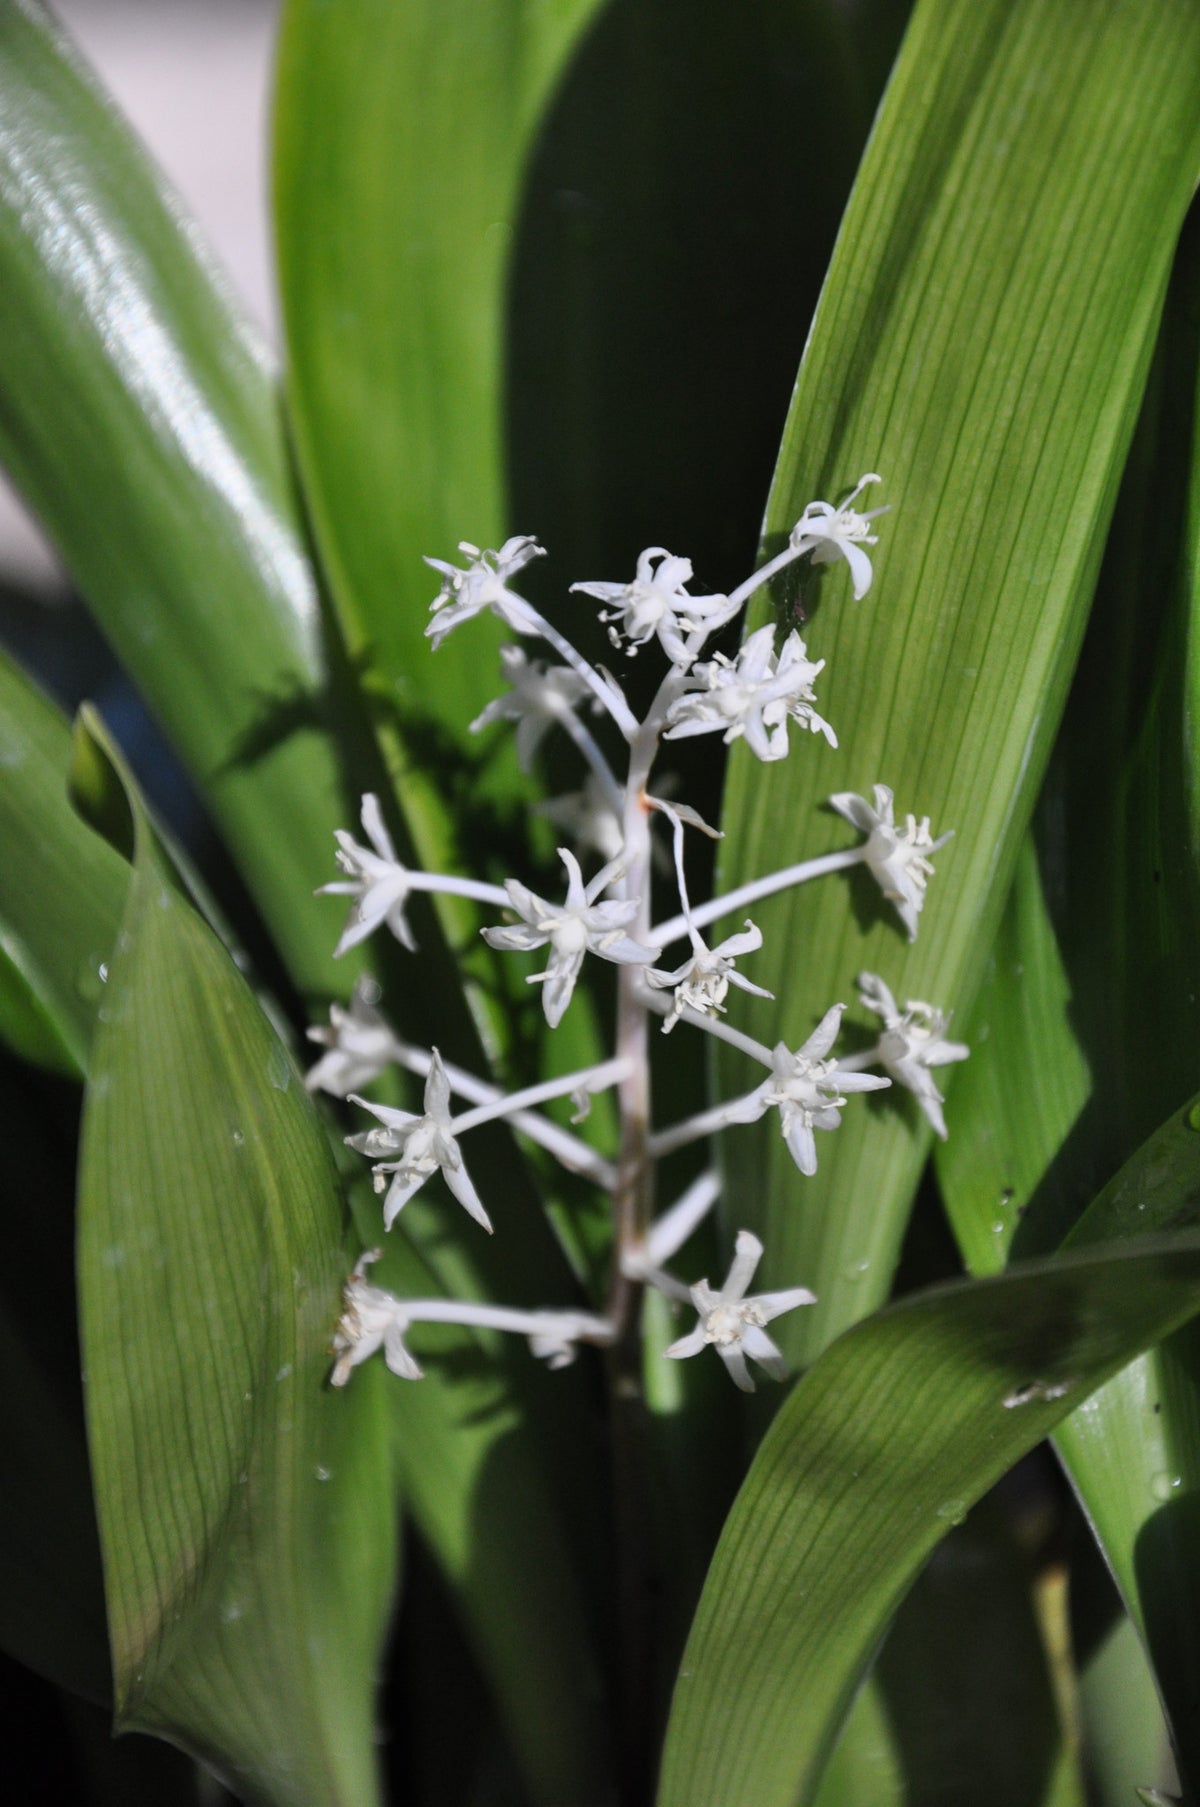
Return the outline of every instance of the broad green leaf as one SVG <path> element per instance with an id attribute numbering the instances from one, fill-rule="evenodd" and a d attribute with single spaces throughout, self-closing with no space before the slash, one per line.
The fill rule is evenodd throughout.
<path id="1" fill-rule="evenodd" d="M 911 1296 L 843 1334 L 795 1386 L 767 1433 L 723 1532 L 680 1671 L 664 1759 L 658 1807 L 706 1807 L 746 1799 L 761 1807 L 800 1807 L 812 1798 L 825 1758 L 882 1631 L 927 1556 L 995 1479 L 1054 1428 L 1079 1399 L 1200 1308 L 1200 1234 L 1187 1233 L 1118 1250 L 1067 1255 L 984 1280 L 955 1283 Z"/>
<path id="2" fill-rule="evenodd" d="M 325 669 L 316 585 L 293 500 L 286 447 L 270 372 L 167 187 L 36 0 L 13 0 L 0 13 L 0 455 L 39 516 L 116 651 L 169 733 L 223 831 L 300 987 L 329 995 L 345 978 L 332 964 L 327 909 L 311 892 L 330 866 L 330 830 L 349 819 L 338 761 L 328 741 L 332 682 Z"/>
<path id="3" fill-rule="evenodd" d="M 0 881 L 0 1027 L 17 1051 L 62 1071 L 83 1072 L 102 985 L 102 969 L 114 943 L 128 879 L 127 867 L 107 844 L 82 823 L 68 801 L 66 784 L 71 732 L 64 718 L 12 663 L 0 654 L 0 841 L 5 849 Z M 13 1011 L 22 1009 L 23 1033 Z"/>
<path id="4" fill-rule="evenodd" d="M 971 1030 L 977 1048 L 961 1085 L 954 1134 L 939 1158 L 939 1175 L 959 1244 L 976 1267 L 1054 1246 L 1069 1228 L 1068 1245 L 1175 1225 L 1178 1201 L 1193 1212 L 1200 1192 L 1200 1136 L 1193 1125 L 1195 997 L 1200 986 L 1200 881 L 1192 848 L 1187 769 L 1190 728 L 1184 681 L 1184 645 L 1193 604 L 1179 552 L 1193 439 L 1200 239 L 1193 220 L 1181 244 L 1157 361 L 1109 541 L 1093 615 L 1047 782 Z M 1124 1372 L 1063 1427 L 1057 1443 L 1134 1618 L 1148 1641 L 1185 1770 L 1200 1774 L 1200 1650 L 1195 1631 L 1200 1588 L 1194 1541 L 1179 1535 L 1184 1493 L 1200 1469 L 1200 1437 L 1192 1399 L 1200 1347 L 1191 1328 Z M 1147 1186 L 1141 1152 L 1077 1223 L 1083 1204 L 1174 1105 L 1175 1113 L 1151 1141 L 1156 1182 Z"/>
<path id="5" fill-rule="evenodd" d="M 867 500 L 895 506 L 880 522 L 875 587 L 861 604 L 851 599 L 844 567 L 801 582 L 809 655 L 829 660 L 818 697 L 842 744 L 836 753 L 815 739 L 768 769 L 735 749 L 727 792 L 724 880 L 738 882 L 779 862 L 855 841 L 847 826 L 822 827 L 818 809 L 831 792 L 891 785 L 899 812 L 929 813 L 935 833 L 952 827 L 912 949 L 865 871 L 824 881 L 754 911 L 767 941 L 754 976 L 786 999 L 782 1014 L 757 1005 L 745 1015 L 752 1032 L 798 1045 L 835 998 L 849 1001 L 860 969 L 879 971 L 896 993 L 963 1011 L 980 977 L 1070 674 L 1155 332 L 1175 240 L 1200 166 L 1200 13 L 1168 0 L 1105 12 L 1008 0 L 918 4 L 862 166 L 803 362 L 767 513 L 768 550 L 814 495 L 834 499 L 868 470 L 887 479 Z M 929 1131 L 902 1094 L 851 1102 L 837 1135 L 819 1136 L 820 1173 L 798 1179 L 774 1121 L 737 1134 L 737 1219 L 764 1229 L 772 1283 L 811 1283 L 821 1303 L 790 1336 L 791 1351 L 808 1356 L 885 1294 Z M 722 1090 L 745 1090 L 745 1066 L 722 1061 Z"/>
<path id="6" fill-rule="evenodd" d="M 1157 1784 L 1174 1793 L 1178 1786 L 1153 1677 L 1133 1620 L 1121 1609 L 1100 1641 L 1080 1656 L 1079 1686 L 1091 1797 L 1098 1807 L 1128 1807 L 1136 1787 Z"/>
<path id="7" fill-rule="evenodd" d="M 517 1339 L 430 1327 L 414 1330 L 408 1340 L 419 1353 L 425 1377 L 416 1385 L 387 1378 L 406 1507 L 435 1555 L 455 1598 L 516 1754 L 531 1801 L 549 1807 L 566 1800 L 587 1807 L 609 1801 L 613 1766 L 607 1677 L 600 1666 L 599 1585 L 580 1557 L 590 1549 L 608 1575 L 601 1472 L 591 1457 L 603 1409 L 586 1359 L 571 1373 L 537 1373 L 532 1355 Z M 402 1219 L 372 1277 L 404 1297 L 429 1297 L 440 1290 L 430 1266 L 401 1237 Z M 379 1211 L 369 1192 L 358 1221 Z"/>
<path id="8" fill-rule="evenodd" d="M 79 1287 L 90 1446 L 105 1573 L 118 1726 L 167 1735 L 229 1778 L 247 1800 L 285 1807 L 374 1802 L 373 1674 L 390 1602 L 395 1560 L 395 1498 L 380 1373 L 342 1395 L 328 1389 L 329 1340 L 340 1311 L 343 1218 L 327 1141 L 290 1058 L 219 942 L 178 891 L 136 799 L 123 779 L 134 833 L 133 874 L 91 1057 L 83 1131 L 79 1199 Z M 114 755 L 93 717 L 77 730 L 92 759 Z"/>
<path id="9" fill-rule="evenodd" d="M 526 157 L 548 93 L 598 0 L 362 0 L 352 9 L 332 9 L 316 0 L 288 0 L 282 27 L 277 95 L 276 198 L 279 262 L 289 361 L 288 394 L 309 507 L 349 646 L 399 686 L 400 708 L 461 731 L 495 691 L 498 632 L 483 624 L 449 639 L 431 669 L 424 629 L 438 581 L 421 562 L 422 553 L 453 559 L 460 538 L 497 546 L 505 536 L 502 415 L 505 280 Z"/>
<path id="10" fill-rule="evenodd" d="M 1019 1801 L 1034 1807 L 1083 1807 L 1082 1784 L 1069 1732 L 1060 1721 L 1048 1655 L 1038 1621 L 1031 1565 L 1017 1546 L 1012 1509 L 988 1500 L 945 1539 L 899 1609 L 869 1677 L 856 1698 L 815 1794 L 815 1807 L 849 1807 L 867 1800 L 874 1807 L 927 1807 L 958 1800 L 1008 1807 Z"/>

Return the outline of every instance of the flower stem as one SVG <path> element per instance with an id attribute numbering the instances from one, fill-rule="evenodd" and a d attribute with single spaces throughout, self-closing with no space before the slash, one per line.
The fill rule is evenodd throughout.
<path id="1" fill-rule="evenodd" d="M 760 899 L 818 877 L 861 863 L 864 856 L 864 845 L 831 853 L 785 868 L 748 883 L 691 910 L 690 924 L 699 929 Z M 689 919 L 680 914 L 650 928 L 648 934 L 653 945 L 665 946 L 689 933 Z"/>

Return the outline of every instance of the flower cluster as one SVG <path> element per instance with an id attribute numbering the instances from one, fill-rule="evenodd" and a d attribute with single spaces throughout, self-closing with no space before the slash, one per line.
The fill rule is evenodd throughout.
<path id="1" fill-rule="evenodd" d="M 540 639 L 559 659 L 545 664 L 513 644 L 500 651 L 507 688 L 472 725 L 513 725 L 521 768 L 531 770 L 547 732 L 561 730 L 573 741 L 585 769 L 579 790 L 540 807 L 577 848 L 560 847 L 566 896 L 547 899 L 514 877 L 501 886 L 402 864 L 376 796 L 362 799 L 363 844 L 339 830 L 336 857 L 343 876 L 322 889 L 352 900 L 337 954 L 385 927 L 409 951 L 417 945 L 406 909 L 419 892 L 465 897 L 503 914 L 480 931 L 499 953 L 545 952 L 545 967 L 529 974 L 552 1030 L 565 1016 L 590 955 L 617 968 L 617 1037 L 612 1057 L 580 1071 L 510 1093 L 400 1039 L 377 1009 L 378 993 L 368 982 L 311 1037 L 325 1049 L 306 1082 L 363 1108 L 375 1121 L 346 1140 L 371 1162 L 386 1231 L 434 1175 L 484 1231 L 493 1226 L 463 1157 L 463 1140 L 474 1127 L 500 1118 L 614 1197 L 613 1285 L 603 1310 L 565 1305 L 532 1311 L 481 1302 L 400 1298 L 367 1279 L 378 1250 L 362 1255 L 345 1286 L 343 1314 L 333 1337 L 335 1386 L 380 1348 L 392 1373 L 415 1380 L 422 1371 L 404 1341 L 413 1324 L 439 1322 L 522 1335 L 554 1367 L 572 1360 L 579 1344 L 619 1344 L 637 1288 L 650 1287 L 697 1312 L 696 1326 L 662 1351 L 673 1360 L 713 1347 L 739 1389 L 754 1387 L 747 1361 L 782 1379 L 785 1361 L 765 1326 L 814 1297 L 803 1285 L 750 1295 L 763 1244 L 742 1228 L 724 1287 L 682 1281 L 668 1270 L 720 1194 L 716 1170 L 707 1171 L 664 1213 L 652 1213 L 656 1164 L 671 1152 L 778 1112 L 779 1129 L 801 1175 L 818 1171 L 818 1132 L 835 1132 L 854 1096 L 895 1086 L 911 1091 L 934 1132 L 946 1134 L 933 1068 L 965 1058 L 966 1047 L 946 1039 L 948 1017 L 935 1006 L 910 1000 L 902 1011 L 882 977 L 860 975 L 860 1003 L 882 1022 L 876 1045 L 862 1054 L 834 1054 L 845 1005 L 832 1003 L 800 1046 L 762 1044 L 726 1019 L 731 988 L 767 1000 L 773 995 L 738 969 L 764 942 L 753 919 L 711 946 L 704 929 L 778 891 L 856 865 L 865 868 L 914 940 L 938 848 L 927 818 L 896 820 L 892 790 L 876 783 L 873 805 L 852 791 L 832 795 L 830 806 L 865 837 L 859 844 L 781 869 L 696 907 L 688 896 L 686 831 L 712 832 L 691 807 L 650 794 L 653 767 L 663 744 L 714 732 L 768 763 L 788 756 L 790 726 L 839 745 L 833 727 L 817 712 L 815 686 L 825 662 L 810 660 L 800 634 L 762 625 L 732 655 L 706 646 L 780 570 L 797 560 L 845 561 L 856 600 L 871 589 L 875 517 L 854 507 L 871 474 L 839 505 L 811 502 L 777 555 L 729 594 L 692 594 L 692 564 L 659 546 L 642 552 L 631 582 L 579 582 L 573 590 L 596 600 L 613 646 L 630 656 L 656 642 L 668 665 L 647 711 L 639 719 L 613 674 L 592 665 L 512 584 L 542 549 L 530 536 L 512 537 L 496 552 L 461 543 L 465 566 L 428 559 L 442 579 L 427 631 L 434 646 L 471 618 L 490 612 L 520 637 Z M 758 1070 L 745 1091 L 666 1127 L 653 1124 L 646 1020 L 720 1037 Z M 615 1087 L 622 1134 L 619 1164 L 541 1110 L 553 1098 L 574 1098 L 580 1123 L 594 1093 Z M 423 1109 L 403 1110 L 359 1095 L 390 1066 L 424 1078 Z M 652 907 L 655 854 L 672 867 L 679 911 L 656 921 Z M 625 763 L 619 775 L 586 717 L 607 722 Z M 690 950 L 679 963 L 663 955 L 678 941 Z M 670 835 L 670 849 L 655 844 L 656 824 Z M 589 878 L 582 863 L 597 853 L 602 863 Z"/>

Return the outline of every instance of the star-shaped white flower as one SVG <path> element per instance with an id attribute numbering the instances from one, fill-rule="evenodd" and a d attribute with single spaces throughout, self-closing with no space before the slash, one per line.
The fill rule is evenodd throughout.
<path id="1" fill-rule="evenodd" d="M 415 952 L 416 944 L 404 913 L 411 886 L 408 871 L 398 860 L 376 796 L 368 792 L 362 799 L 361 822 L 371 847 L 362 847 L 346 830 L 335 830 L 337 864 L 350 877 L 321 886 L 315 895 L 332 894 L 348 895 L 356 899 L 333 955 L 338 957 L 368 937 L 383 922 L 406 948 Z"/>
<path id="2" fill-rule="evenodd" d="M 577 859 L 568 849 L 557 849 L 568 873 L 568 894 L 562 905 L 543 900 L 513 878 L 504 884 L 514 911 L 522 920 L 519 924 L 482 930 L 490 946 L 506 951 L 528 951 L 548 944 L 552 954 L 545 972 L 530 976 L 529 983 L 543 983 L 543 1010 L 551 1028 L 558 1025 L 569 1003 L 585 954 L 589 951 L 609 961 L 625 964 L 650 963 L 662 950 L 642 946 L 623 932 L 638 914 L 638 899 L 595 901 L 617 875 L 613 863 L 603 868 L 585 888 Z"/>
<path id="3" fill-rule="evenodd" d="M 933 840 L 928 816 L 919 821 L 909 812 L 903 828 L 896 828 L 892 790 L 884 784 L 874 785 L 875 808 L 854 792 L 831 795 L 829 805 L 868 837 L 862 856 L 887 899 L 893 903 L 911 941 L 916 939 L 919 914 L 924 905 L 927 881 L 934 869 L 929 856 L 941 848 L 952 836 L 952 830 Z"/>
<path id="4" fill-rule="evenodd" d="M 818 1170 L 814 1130 L 834 1130 L 841 1124 L 840 1112 L 850 1094 L 885 1089 L 892 1081 L 870 1073 L 848 1072 L 840 1068 L 836 1059 L 827 1058 L 836 1038 L 845 1005 L 833 1005 L 801 1048 L 791 1051 L 783 1041 L 777 1044 L 772 1055 L 773 1074 L 756 1091 L 726 1107 L 723 1120 L 728 1123 L 757 1121 L 770 1107 L 779 1107 L 782 1133 L 800 1172 L 810 1177 Z"/>
<path id="5" fill-rule="evenodd" d="M 736 971 L 734 962 L 740 955 L 756 951 L 762 947 L 762 932 L 748 919 L 744 931 L 729 937 L 710 950 L 697 930 L 691 928 L 692 956 L 672 972 L 650 969 L 645 978 L 654 989 L 673 990 L 672 1009 L 663 1024 L 663 1033 L 670 1032 L 688 1007 L 710 1017 L 724 1013 L 724 1002 L 730 983 L 751 994 L 766 998 L 774 997 L 771 992 L 749 981 Z"/>
<path id="6" fill-rule="evenodd" d="M 546 553 L 531 535 L 511 536 L 498 550 L 481 549 L 469 542 L 460 542 L 458 549 L 469 561 L 464 569 L 437 558 L 425 557 L 425 562 L 442 576 L 442 587 L 430 608 L 433 619 L 424 630 L 436 649 L 450 631 L 487 609 L 495 614 L 517 633 L 538 632 L 538 617 L 526 601 L 507 587 L 509 580 L 534 559 Z"/>
<path id="7" fill-rule="evenodd" d="M 694 687 L 670 704 L 664 738 L 675 739 L 721 730 L 725 745 L 742 736 L 760 761 L 775 761 L 788 752 L 787 724 L 790 719 L 813 732 L 823 733 L 831 747 L 838 745 L 834 730 L 811 707 L 816 699 L 811 685 L 826 663 L 807 661 L 804 643 L 794 630 L 785 640 L 777 660 L 774 650 L 774 626 L 768 625 L 750 634 L 733 661 L 718 652 L 711 661 L 694 666 L 689 681 Z"/>
<path id="8" fill-rule="evenodd" d="M 930 1069 L 969 1058 L 969 1046 L 945 1039 L 950 1017 L 934 1006 L 919 1000 L 908 1000 L 902 1013 L 888 985 L 877 975 L 864 971 L 858 980 L 862 1004 L 880 1016 L 883 1025 L 876 1056 L 895 1082 L 914 1093 L 919 1106 L 939 1137 L 946 1140 L 947 1132 L 942 1108 L 943 1100 Z"/>
<path id="9" fill-rule="evenodd" d="M 351 1099 L 375 1115 L 381 1126 L 346 1138 L 347 1145 L 371 1158 L 399 1154 L 398 1161 L 378 1160 L 374 1168 L 376 1191 L 386 1191 L 384 1206 L 385 1229 L 390 1229 L 398 1213 L 434 1172 L 440 1169 L 452 1193 L 475 1220 L 491 1233 L 492 1225 L 464 1165 L 459 1146 L 453 1134 L 450 1110 L 451 1089 L 439 1055 L 435 1048 L 425 1086 L 424 1113 L 420 1115 L 371 1102 L 351 1094 Z"/>
<path id="10" fill-rule="evenodd" d="M 694 1330 L 668 1347 L 664 1354 L 671 1359 L 688 1358 L 709 1346 L 714 1347 L 738 1388 L 747 1392 L 756 1390 L 745 1359 L 754 1359 L 773 1379 L 783 1380 L 787 1371 L 783 1355 L 763 1327 L 774 1318 L 799 1306 L 815 1302 L 815 1295 L 803 1286 L 749 1297 L 745 1296 L 764 1250 L 760 1240 L 744 1229 L 737 1234 L 735 1255 L 723 1289 L 715 1292 L 704 1279 L 689 1289 L 699 1320 Z"/>
<path id="11" fill-rule="evenodd" d="M 606 582 L 575 583 L 570 588 L 612 605 L 599 616 L 609 627 L 610 640 L 630 656 L 656 635 L 670 661 L 685 667 L 690 659 L 683 637 L 720 614 L 728 602 L 724 595 L 690 596 L 684 587 L 694 575 L 691 562 L 658 546 L 645 549 L 638 558 L 635 579 L 629 584 Z"/>
<path id="12" fill-rule="evenodd" d="M 507 693 L 493 700 L 471 724 L 471 732 L 477 732 L 498 721 L 517 722 L 515 742 L 519 765 L 523 771 L 529 772 L 541 741 L 550 727 L 572 713 L 579 703 L 590 694 L 589 687 L 580 675 L 567 666 L 551 666 L 527 659 L 521 648 L 507 644 L 500 649 L 501 664 L 510 687 Z"/>
<path id="13" fill-rule="evenodd" d="M 404 1344 L 403 1337 L 410 1324 L 403 1302 L 387 1290 L 372 1285 L 365 1277 L 367 1268 L 381 1257 L 381 1250 L 373 1250 L 361 1255 L 343 1289 L 343 1312 L 330 1345 L 336 1360 L 330 1379 L 334 1387 L 345 1387 L 353 1370 L 383 1346 L 387 1366 L 397 1376 L 408 1379 L 421 1379 L 422 1371 Z"/>
<path id="14" fill-rule="evenodd" d="M 307 1037 L 328 1050 L 306 1074 L 305 1083 L 310 1092 L 320 1090 L 337 1097 L 344 1097 L 371 1082 L 393 1062 L 397 1045 L 396 1039 L 389 1025 L 374 1007 L 374 998 L 379 994 L 373 982 L 360 979 L 355 985 L 348 1010 L 334 1003 L 330 1007 L 330 1027 L 309 1027 Z"/>
<path id="15" fill-rule="evenodd" d="M 878 536 L 870 532 L 870 522 L 891 505 L 864 512 L 856 511 L 851 505 L 867 485 L 883 481 L 877 474 L 869 473 L 861 478 L 849 497 L 838 506 L 820 500 L 810 503 L 790 534 L 790 545 L 797 553 L 811 553 L 814 564 L 829 563 L 840 557 L 845 559 L 850 569 L 855 599 L 860 599 L 869 590 L 873 577 L 872 564 L 863 546 L 876 545 Z"/>

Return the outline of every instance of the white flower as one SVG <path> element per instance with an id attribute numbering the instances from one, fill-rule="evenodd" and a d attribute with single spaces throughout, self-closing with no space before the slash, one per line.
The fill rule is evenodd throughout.
<path id="1" fill-rule="evenodd" d="M 753 995 L 771 999 L 772 993 L 750 982 L 735 970 L 734 962 L 739 956 L 761 949 L 762 932 L 748 918 L 743 932 L 730 937 L 710 950 L 697 930 L 691 929 L 692 957 L 672 972 L 651 969 L 645 974 L 647 981 L 654 989 L 674 990 L 671 1013 L 663 1023 L 663 1032 L 668 1033 L 679 1020 L 684 1010 L 690 1008 L 708 1016 L 724 1014 L 724 1001 L 730 983 Z"/>
<path id="2" fill-rule="evenodd" d="M 331 1347 L 336 1359 L 330 1383 L 337 1388 L 345 1386 L 353 1369 L 383 1347 L 388 1368 L 400 1378 L 420 1379 L 423 1372 L 405 1346 L 402 1338 L 410 1323 L 402 1301 L 388 1291 L 370 1284 L 365 1277 L 366 1269 L 381 1257 L 380 1249 L 362 1254 L 343 1290 L 343 1314 L 335 1330 Z"/>
<path id="3" fill-rule="evenodd" d="M 355 985 L 348 1010 L 332 1003 L 329 1027 L 310 1027 L 307 1032 L 308 1039 L 329 1049 L 306 1074 L 305 1085 L 311 1091 L 321 1090 L 337 1097 L 344 1097 L 368 1084 L 389 1066 L 395 1057 L 397 1041 L 389 1025 L 373 1006 L 378 990 L 372 981 L 360 978 Z"/>
<path id="4" fill-rule="evenodd" d="M 399 1161 L 379 1161 L 374 1168 L 376 1190 L 387 1194 L 384 1203 L 385 1229 L 390 1229 L 397 1214 L 433 1173 L 440 1168 L 451 1191 L 474 1219 L 490 1232 L 492 1225 L 463 1164 L 460 1149 L 452 1131 L 449 1083 L 436 1048 L 425 1084 L 423 1116 L 373 1103 L 352 1094 L 352 1100 L 371 1112 L 383 1126 L 346 1138 L 347 1145 L 370 1157 L 399 1153 Z M 387 1174 L 394 1176 L 388 1185 Z"/>
<path id="5" fill-rule="evenodd" d="M 538 618 L 528 603 L 507 587 L 508 580 L 535 558 L 546 554 L 532 536 L 513 536 L 498 550 L 482 550 L 469 542 L 459 542 L 459 551 L 467 555 L 469 562 L 464 570 L 437 558 L 426 557 L 424 562 L 442 575 L 442 588 L 430 607 L 434 618 L 425 629 L 436 649 L 451 630 L 488 608 L 517 633 L 537 632 Z"/>
<path id="6" fill-rule="evenodd" d="M 570 837 L 577 848 L 597 852 L 605 862 L 616 861 L 624 846 L 622 823 L 610 804 L 605 788 L 595 773 L 589 771 L 580 790 L 534 805 L 532 813 L 550 822 L 556 829 Z"/>
<path id="7" fill-rule="evenodd" d="M 932 840 L 928 816 L 918 821 L 911 813 L 906 816 L 904 829 L 896 828 L 891 788 L 879 783 L 874 786 L 875 808 L 855 793 L 839 793 L 829 797 L 830 806 L 868 837 L 862 856 L 887 899 L 894 904 L 911 942 L 917 938 L 917 918 L 924 904 L 927 880 L 934 870 L 929 857 L 952 837 L 952 830 Z"/>
<path id="8" fill-rule="evenodd" d="M 609 582 L 576 583 L 570 588 L 612 605 L 599 618 L 609 624 L 609 636 L 614 646 L 624 646 L 629 657 L 656 634 L 670 661 L 686 667 L 690 657 L 683 638 L 724 610 L 728 599 L 722 595 L 691 597 L 684 587 L 694 574 L 688 559 L 675 556 L 658 546 L 645 549 L 638 558 L 635 579 L 627 585 Z"/>
<path id="9" fill-rule="evenodd" d="M 802 1047 L 793 1052 L 781 1041 L 772 1053 L 773 1074 L 754 1093 L 725 1107 L 725 1123 L 754 1122 L 773 1106 L 780 1108 L 781 1129 L 800 1172 L 811 1177 L 818 1169 L 813 1129 L 832 1130 L 841 1124 L 840 1108 L 848 1101 L 846 1095 L 887 1088 L 892 1081 L 877 1075 L 843 1071 L 836 1060 L 826 1058 L 836 1038 L 845 1005 L 834 1004 Z"/>
<path id="10" fill-rule="evenodd" d="M 665 738 L 672 739 L 723 730 L 725 745 L 742 736 L 760 761 L 775 761 L 788 752 L 787 723 L 789 718 L 811 731 L 822 733 L 833 748 L 838 744 L 834 730 L 810 707 L 816 700 L 811 684 L 826 663 L 807 661 L 804 644 L 796 632 L 789 633 L 777 660 L 774 651 L 774 626 L 767 625 L 749 636 L 733 661 L 718 652 L 711 661 L 694 666 L 689 681 L 696 686 L 670 704 Z"/>
<path id="11" fill-rule="evenodd" d="M 336 881 L 319 888 L 315 895 L 332 894 L 350 895 L 356 899 L 334 953 L 336 958 L 367 938 L 383 921 L 406 948 L 414 952 L 416 945 L 403 911 L 411 888 L 408 871 L 396 858 L 394 847 L 383 821 L 377 796 L 367 793 L 362 798 L 361 824 L 372 847 L 361 847 L 346 830 L 335 830 L 337 864 L 350 877 L 345 881 Z"/>
<path id="12" fill-rule="evenodd" d="M 763 1244 L 751 1232 L 743 1230 L 737 1234 L 735 1256 L 723 1288 L 717 1293 L 704 1279 L 689 1290 L 700 1320 L 694 1330 L 667 1348 L 665 1356 L 676 1359 L 689 1357 L 712 1345 L 737 1385 L 743 1392 L 756 1390 L 745 1361 L 747 1356 L 759 1363 L 774 1380 L 786 1378 L 786 1365 L 780 1350 L 763 1327 L 778 1316 L 797 1307 L 815 1302 L 815 1295 L 803 1286 L 749 1297 L 745 1294 L 763 1253 Z"/>
<path id="13" fill-rule="evenodd" d="M 942 1109 L 943 1099 L 929 1069 L 969 1058 L 968 1046 L 945 1039 L 950 1018 L 938 1008 L 919 1000 L 908 1000 L 902 1014 L 890 989 L 880 976 L 864 971 L 858 979 L 862 1004 L 880 1016 L 884 1027 L 875 1053 L 895 1082 L 914 1093 L 919 1106 L 939 1137 L 946 1140 L 947 1132 Z"/>
<path id="14" fill-rule="evenodd" d="M 548 1024 L 556 1027 L 570 1000 L 586 952 L 590 951 L 608 960 L 624 964 L 648 963 L 656 958 L 661 949 L 643 947 L 624 933 L 625 927 L 638 915 L 639 900 L 594 902 L 616 875 L 612 864 L 602 869 L 585 888 L 577 859 L 568 849 L 558 848 L 559 855 L 567 869 L 569 882 L 566 900 L 560 906 L 541 899 L 513 878 L 504 885 L 515 913 L 522 918 L 519 924 L 482 930 L 489 945 L 502 950 L 528 951 L 548 944 L 552 953 L 547 969 L 527 982 L 544 984 L 543 1007 Z"/>
<path id="15" fill-rule="evenodd" d="M 849 497 L 838 507 L 823 501 L 811 502 L 790 533 L 790 545 L 797 553 L 811 553 L 814 564 L 831 562 L 840 557 L 845 558 L 850 568 L 855 599 L 860 599 L 870 587 L 873 576 L 871 562 L 863 547 L 876 544 L 878 536 L 869 531 L 870 522 L 888 509 L 884 506 L 861 514 L 850 506 L 867 485 L 883 481 L 877 474 L 869 473 L 861 478 Z"/>
<path id="16" fill-rule="evenodd" d="M 550 727 L 572 713 L 580 701 L 590 694 L 589 687 L 581 676 L 567 666 L 556 667 L 529 660 L 518 646 L 507 645 L 500 648 L 501 661 L 510 690 L 492 701 L 470 725 L 471 732 L 477 732 L 500 720 L 517 722 L 515 742 L 519 765 L 523 771 L 529 772 L 541 741 Z"/>
<path id="17" fill-rule="evenodd" d="M 345 1386 L 351 1371 L 383 1346 L 390 1371 L 406 1379 L 420 1379 L 423 1373 L 402 1340 L 414 1323 L 439 1323 L 524 1335 L 534 1355 L 546 1360 L 552 1368 L 562 1368 L 574 1360 L 579 1340 L 602 1346 L 613 1343 L 616 1329 L 609 1319 L 571 1309 L 518 1310 L 471 1301 L 402 1299 L 365 1281 L 366 1268 L 381 1257 L 378 1249 L 362 1255 L 344 1289 L 344 1309 L 330 1346 L 337 1359 L 331 1378 L 333 1386 Z"/>

